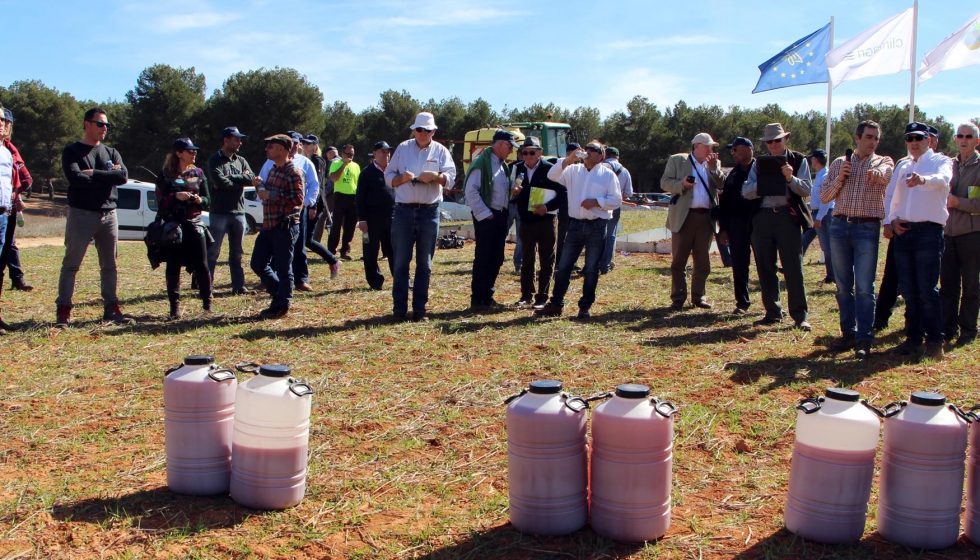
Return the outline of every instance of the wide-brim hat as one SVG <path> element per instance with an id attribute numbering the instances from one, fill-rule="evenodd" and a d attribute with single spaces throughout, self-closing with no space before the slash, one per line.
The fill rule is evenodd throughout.
<path id="1" fill-rule="evenodd" d="M 438 128 L 435 123 L 434 116 L 432 113 L 426 112 L 421 112 L 417 114 L 415 123 L 409 128 L 413 130 L 416 128 L 424 128 L 427 130 L 434 130 Z"/>
<path id="2" fill-rule="evenodd" d="M 759 141 L 766 142 L 772 140 L 780 139 L 790 135 L 790 131 L 784 131 L 783 126 L 779 123 L 771 123 L 766 125 L 764 135 Z"/>
<path id="3" fill-rule="evenodd" d="M 719 143 L 714 141 L 710 134 L 706 133 L 699 133 L 692 139 L 692 144 L 702 144 L 714 147 L 715 146 L 719 146 Z"/>
<path id="4" fill-rule="evenodd" d="M 532 149 L 543 150 L 539 137 L 529 135 L 525 137 L 523 144 L 519 147 L 523 149 L 525 148 Z"/>

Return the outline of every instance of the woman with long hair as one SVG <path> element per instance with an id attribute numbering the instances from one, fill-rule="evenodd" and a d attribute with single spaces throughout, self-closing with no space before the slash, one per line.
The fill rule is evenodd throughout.
<path id="1" fill-rule="evenodd" d="M 199 148 L 188 138 L 179 138 L 174 142 L 172 151 L 168 153 L 156 182 L 156 195 L 158 207 L 157 221 L 179 223 L 182 236 L 181 243 L 165 250 L 160 260 L 166 260 L 166 279 L 167 293 L 170 304 L 170 318 L 181 317 L 180 302 L 180 280 L 181 268 L 186 267 L 196 277 L 204 311 L 211 311 L 212 295 L 211 277 L 207 262 L 207 247 L 208 233 L 201 219 L 201 214 L 210 205 L 210 192 L 206 176 L 203 170 L 194 164 Z"/>
<path id="2" fill-rule="evenodd" d="M 25 282 L 15 238 L 15 231 L 17 226 L 16 215 L 26 208 L 21 195 L 32 187 L 33 180 L 18 150 L 11 141 L 14 117 L 10 109 L 3 108 L 0 118 L 0 141 L 12 154 L 14 166 L 12 180 L 12 203 L 5 237 L 3 241 L 3 248 L 0 254 L 0 284 L 2 284 L 5 269 L 9 271 L 12 289 L 31 292 L 34 288 Z"/>

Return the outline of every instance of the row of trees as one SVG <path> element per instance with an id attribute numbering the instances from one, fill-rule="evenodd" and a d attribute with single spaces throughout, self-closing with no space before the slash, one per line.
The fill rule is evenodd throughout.
<path id="1" fill-rule="evenodd" d="M 713 106 L 689 107 L 683 100 L 662 110 L 639 94 L 624 107 L 603 119 L 596 107 L 569 108 L 537 103 L 521 109 L 495 109 L 483 99 L 465 103 L 457 97 L 424 101 L 412 97 L 408 91 L 385 90 L 376 105 L 355 113 L 343 100 L 325 104 L 321 91 L 295 70 L 286 68 L 262 69 L 234 74 L 208 96 L 205 76 L 194 70 L 161 65 L 146 68 L 122 101 L 79 100 L 37 81 L 20 81 L 0 90 L 0 102 L 15 113 L 15 140 L 36 179 L 63 181 L 59 158 L 63 147 L 81 137 L 83 111 L 96 105 L 105 108 L 114 126 L 107 141 L 121 150 L 133 178 L 152 179 L 174 139 L 189 136 L 208 153 L 219 146 L 220 131 L 227 126 L 237 126 L 248 136 L 241 152 L 256 168 L 264 158 L 260 138 L 288 130 L 317 134 L 323 144 L 353 144 L 358 154 L 365 154 L 373 143 L 383 139 L 393 145 L 409 137 L 408 127 L 419 110 L 433 111 L 440 128 L 436 138 L 445 143 L 462 140 L 466 131 L 510 121 L 557 121 L 571 124 L 573 138 L 583 142 L 595 137 L 621 150 L 621 161 L 632 172 L 636 189 L 641 192 L 657 191 L 666 160 L 671 153 L 688 151 L 690 139 L 700 132 L 708 132 L 723 145 L 737 136 L 758 139 L 767 123 L 780 121 L 791 133 L 789 147 L 805 153 L 824 146 L 826 116 L 815 111 L 789 114 L 775 103 L 756 109 Z M 859 121 L 871 118 L 884 126 L 879 152 L 899 159 L 907 152 L 901 135 L 908 120 L 908 106 L 861 104 L 847 110 L 833 120 L 832 155 L 837 156 L 853 145 L 853 133 Z M 955 127 L 941 116 L 931 119 L 917 109 L 918 120 L 924 120 L 940 129 L 946 153 L 957 153 L 952 138 Z M 460 141 L 454 146 L 454 159 L 462 161 Z M 730 155 L 722 148 L 723 164 L 731 165 Z"/>

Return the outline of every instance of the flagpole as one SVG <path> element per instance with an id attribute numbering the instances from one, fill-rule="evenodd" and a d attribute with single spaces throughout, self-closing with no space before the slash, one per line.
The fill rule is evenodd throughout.
<path id="1" fill-rule="evenodd" d="M 829 156 L 831 152 L 832 118 L 831 117 L 832 102 L 833 80 L 828 76 L 827 110 L 826 115 L 826 151 Z M 833 50 L 834 46 L 834 17 L 831 15 L 830 23 L 829 46 L 829 50 Z"/>
<path id="2" fill-rule="evenodd" d="M 914 103 L 915 95 L 916 69 L 916 49 L 917 27 L 917 12 L 918 0 L 914 0 L 913 5 L 912 41 L 910 53 L 910 64 L 911 68 L 910 73 L 910 97 L 909 122 L 915 122 L 915 107 Z"/>

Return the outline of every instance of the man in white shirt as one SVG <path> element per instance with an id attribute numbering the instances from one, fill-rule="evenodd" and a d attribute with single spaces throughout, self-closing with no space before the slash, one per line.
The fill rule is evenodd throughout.
<path id="1" fill-rule="evenodd" d="M 12 153 L 0 143 L 0 239 L 2 239 L 6 232 L 8 217 L 8 213 L 12 203 L 12 179 L 14 170 Z M 0 319 L 0 335 L 4 335 L 9 326 Z M 3 113 L 3 108 L 0 104 L 0 113 Z M 0 246 L 0 251 L 2 251 L 2 246 Z"/>
<path id="2" fill-rule="evenodd" d="M 509 227 L 507 220 L 511 198 L 519 194 L 522 186 L 510 184 L 510 168 L 506 160 L 518 145 L 512 132 L 499 129 L 494 135 L 490 147 L 482 151 L 471 163 L 465 181 L 465 191 L 466 203 L 472 211 L 476 244 L 471 283 L 471 309 L 475 311 L 485 311 L 497 305 L 493 297 L 495 282 L 504 259 L 504 250 Z"/>
<path id="3" fill-rule="evenodd" d="M 617 175 L 621 189 L 623 200 L 623 206 L 636 206 L 627 200 L 633 195 L 632 179 L 629 170 L 619 162 L 620 151 L 613 147 L 607 147 L 605 164 L 610 166 Z M 606 244 L 600 266 L 600 274 L 605 274 L 611 271 L 615 265 L 613 259 L 615 251 L 616 233 L 620 220 L 621 208 L 617 208 L 613 213 L 613 217 L 607 225 Z"/>
<path id="4" fill-rule="evenodd" d="M 944 358 L 942 305 L 938 287 L 944 243 L 944 227 L 949 215 L 947 203 L 952 175 L 952 161 L 944 155 L 935 153 L 930 147 L 928 126 L 918 121 L 906 126 L 905 137 L 910 157 L 897 165 L 888 188 L 890 199 L 886 221 L 891 224 L 895 239 L 895 261 L 900 293 L 906 301 L 906 340 L 893 351 L 899 355 L 919 357 L 924 337 L 926 343 L 925 357 L 938 360 Z"/>
<path id="5" fill-rule="evenodd" d="M 418 247 L 412 301 L 413 321 L 425 320 L 432 261 L 439 229 L 439 206 L 443 197 L 443 189 L 455 181 L 456 169 L 449 150 L 432 139 L 437 129 L 433 114 L 421 111 L 412 126 L 413 138 L 398 145 L 392 158 L 385 170 L 385 182 L 395 190 L 395 205 L 392 224 L 393 274 L 393 316 L 396 321 L 404 321 L 407 317 L 409 281 L 409 271 L 413 248 Z"/>
<path id="6" fill-rule="evenodd" d="M 306 216 L 310 207 L 315 209 L 319 192 L 319 181 L 315 166 L 311 160 L 300 153 L 303 136 L 296 132 L 290 130 L 288 134 L 293 141 L 293 146 L 288 156 L 304 178 L 304 204 L 300 221 L 300 231 L 299 238 L 295 244 L 292 265 L 295 290 L 308 292 L 314 290 L 309 283 L 309 273 L 306 244 Z M 260 175 L 265 181 L 273 165 L 273 160 L 267 160 L 260 171 Z"/>
<path id="7" fill-rule="evenodd" d="M 540 316 L 560 316 L 564 306 L 564 298 L 569 285 L 572 268 L 585 248 L 585 260 L 583 293 L 578 303 L 579 308 L 578 319 L 591 318 L 590 309 L 594 302 L 599 275 L 599 265 L 605 246 L 606 226 L 614 211 L 622 205 L 622 192 L 617 176 L 607 165 L 600 165 L 604 158 L 605 148 L 597 139 L 587 143 L 584 151 L 577 151 L 571 156 L 559 159 L 548 173 L 548 178 L 567 187 L 568 210 L 570 219 L 565 244 L 555 277 L 555 282 L 551 300 L 535 313 Z"/>

